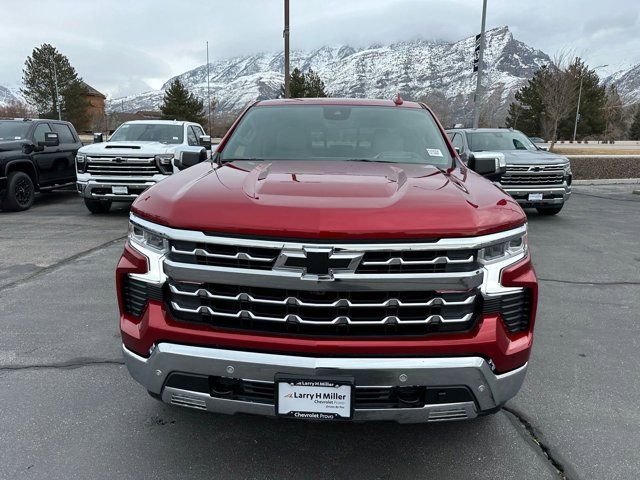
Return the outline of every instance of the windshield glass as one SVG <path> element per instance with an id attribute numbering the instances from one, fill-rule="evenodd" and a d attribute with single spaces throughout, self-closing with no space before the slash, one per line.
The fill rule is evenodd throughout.
<path id="1" fill-rule="evenodd" d="M 183 125 L 134 123 L 128 124 L 125 123 L 118 128 L 111 137 L 109 141 L 141 141 L 158 142 L 170 144 L 181 144 L 183 141 Z"/>
<path id="2" fill-rule="evenodd" d="M 355 160 L 401 163 L 426 163 L 442 167 L 451 166 L 452 160 L 442 136 L 431 115 L 423 109 L 365 106 L 288 105 L 284 106 L 261 106 L 253 108 L 247 113 L 221 153 L 221 161 L 228 161 L 244 159 L 261 160 Z"/>
<path id="3" fill-rule="evenodd" d="M 521 132 L 505 130 L 500 132 L 472 132 L 467 134 L 469 149 L 476 152 L 485 151 L 531 150 L 537 150 L 534 144 Z"/>
<path id="4" fill-rule="evenodd" d="M 0 141 L 7 141 L 22 140 L 26 138 L 30 125 L 29 123 L 20 121 L 0 121 Z"/>

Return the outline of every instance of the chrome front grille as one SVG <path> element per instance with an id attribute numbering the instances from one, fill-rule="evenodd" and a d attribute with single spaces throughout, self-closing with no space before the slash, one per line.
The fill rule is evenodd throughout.
<path id="1" fill-rule="evenodd" d="M 357 273 L 426 273 L 468 271 L 477 268 L 476 252 L 472 250 L 455 250 L 449 251 L 427 250 L 413 250 L 409 251 L 389 252 L 388 251 L 366 252 L 357 270 Z"/>
<path id="2" fill-rule="evenodd" d="M 525 185 L 563 185 L 565 173 L 564 170 L 564 165 L 508 165 L 505 173 L 502 177 L 500 182 L 503 186 L 514 185 L 522 186 Z"/>
<path id="3" fill-rule="evenodd" d="M 169 256 L 171 260 L 184 263 L 213 266 L 268 270 L 272 269 L 280 253 L 279 249 L 234 245 L 199 242 L 172 241 Z"/>
<path id="4" fill-rule="evenodd" d="M 483 310 L 485 289 L 494 290 L 500 275 L 489 274 L 486 266 L 479 261 L 479 253 L 482 248 L 522 236 L 526 229 L 525 225 L 506 231 L 474 237 L 458 237 L 408 242 L 309 242 L 305 240 L 288 240 L 227 237 L 199 231 L 172 228 L 152 223 L 133 215 L 131 221 L 166 238 L 167 250 L 161 254 L 149 253 L 151 273 L 147 275 L 163 286 L 162 299 L 168 315 L 177 321 L 209 326 L 216 329 L 244 332 L 256 331 L 275 334 L 359 338 L 399 336 L 421 336 L 430 334 L 468 332 L 474 328 Z"/>
<path id="5" fill-rule="evenodd" d="M 154 157 L 137 157 L 115 156 L 87 156 L 87 172 L 95 176 L 151 176 L 160 173 Z"/>
<path id="6" fill-rule="evenodd" d="M 168 305 L 176 319 L 204 323 L 215 327 L 297 334 L 343 335 L 348 336 L 384 334 L 389 335 L 406 335 L 444 332 L 465 331 L 471 327 L 480 309 L 480 296 L 478 291 L 437 293 L 432 291 L 362 292 L 320 292 L 300 290 L 289 290 L 265 287 L 251 287 L 220 284 L 200 284 L 169 281 L 168 289 Z"/>

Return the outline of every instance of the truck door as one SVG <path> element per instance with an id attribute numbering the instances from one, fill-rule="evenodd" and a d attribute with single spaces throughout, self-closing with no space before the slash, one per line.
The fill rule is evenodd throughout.
<path id="1" fill-rule="evenodd" d="M 32 153 L 32 158 L 38 173 L 38 184 L 41 186 L 46 186 L 54 182 L 56 177 L 56 171 L 59 167 L 57 166 L 56 161 L 61 155 L 61 149 L 59 145 L 55 147 L 45 147 L 41 150 Z M 33 139 L 37 149 L 38 142 L 43 142 L 45 139 L 45 133 L 53 131 L 48 123 L 38 123 L 35 127 L 33 134 Z"/>
<path id="2" fill-rule="evenodd" d="M 52 123 L 53 132 L 58 133 L 60 143 L 59 148 L 60 152 L 60 156 L 57 161 L 57 169 L 54 173 L 56 181 L 62 183 L 75 181 L 76 177 L 75 164 L 75 156 L 81 144 L 77 140 L 70 128 L 67 124 L 56 123 Z"/>

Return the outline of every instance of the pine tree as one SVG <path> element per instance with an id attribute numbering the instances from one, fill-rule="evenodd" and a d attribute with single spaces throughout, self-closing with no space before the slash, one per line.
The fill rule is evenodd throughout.
<path id="1" fill-rule="evenodd" d="M 320 79 L 319 75 L 310 68 L 305 77 L 305 97 L 310 98 L 314 98 L 327 97 L 327 93 L 325 91 L 325 86 L 324 82 Z"/>
<path id="2" fill-rule="evenodd" d="M 170 85 L 165 92 L 163 104 L 160 108 L 162 114 L 162 118 L 165 119 L 188 121 L 204 124 L 206 120 L 205 115 L 203 102 L 189 92 L 182 82 L 177 77 Z"/>
<path id="3" fill-rule="evenodd" d="M 634 115 L 632 123 L 629 132 L 629 138 L 632 140 L 640 140 L 640 106 L 638 106 Z"/>
<path id="4" fill-rule="evenodd" d="M 596 72 L 590 69 L 580 58 L 576 58 L 568 68 L 567 73 L 572 76 L 575 86 L 576 96 L 579 89 L 580 81 L 582 77 L 582 89 L 580 97 L 580 112 L 577 131 L 577 138 L 581 139 L 587 137 L 599 135 L 605 133 L 606 125 L 605 110 L 606 98 L 606 90 L 604 86 L 600 84 L 600 80 Z M 577 105 L 577 97 L 576 99 L 572 114 L 559 123 L 558 130 L 558 134 L 559 138 L 572 138 L 575 121 L 575 113 Z"/>
<path id="5" fill-rule="evenodd" d="M 540 86 L 545 70 L 540 68 L 534 75 L 532 79 L 515 94 L 515 102 L 510 104 L 506 121 L 506 126 L 520 130 L 529 136 L 533 136 L 546 137 L 543 127 L 542 120 L 544 108 L 540 94 Z"/>
<path id="6" fill-rule="evenodd" d="M 49 44 L 44 44 L 34 49 L 31 56 L 27 57 L 23 71 L 23 87 L 20 92 L 38 112 L 41 117 L 58 118 L 58 99 L 56 95 L 56 79 L 57 81 L 61 114 L 63 119 L 71 122 L 78 127 L 85 125 L 87 118 L 86 112 L 87 104 L 85 97 L 86 89 L 81 79 L 67 57 L 58 52 L 56 48 Z"/>
<path id="7" fill-rule="evenodd" d="M 291 98 L 306 98 L 327 97 L 324 83 L 320 78 L 318 74 L 311 69 L 306 74 L 296 67 L 291 73 L 289 86 Z M 284 84 L 281 87 L 281 98 L 285 96 Z"/>

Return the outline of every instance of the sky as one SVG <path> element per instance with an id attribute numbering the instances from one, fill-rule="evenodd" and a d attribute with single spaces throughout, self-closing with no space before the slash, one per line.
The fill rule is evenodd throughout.
<path id="1" fill-rule="evenodd" d="M 169 78 L 207 62 L 205 42 L 209 42 L 210 59 L 282 49 L 283 0 L 111 0 L 104 2 L 81 0 L 0 0 L 0 85 L 13 87 L 20 86 L 24 62 L 34 47 L 44 43 L 51 43 L 70 59 L 71 63 L 86 82 L 112 98 L 157 89 Z M 291 48 L 296 49 L 311 49 L 327 44 L 348 44 L 357 47 L 414 39 L 456 41 L 479 32 L 482 0 L 291 0 Z M 553 56 L 560 51 L 572 51 L 584 58 L 591 66 L 609 64 L 598 73 L 605 74 L 640 63 L 640 9 L 637 0 L 488 0 L 487 28 L 508 25 L 516 38 Z"/>

